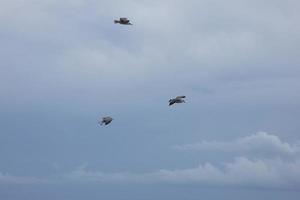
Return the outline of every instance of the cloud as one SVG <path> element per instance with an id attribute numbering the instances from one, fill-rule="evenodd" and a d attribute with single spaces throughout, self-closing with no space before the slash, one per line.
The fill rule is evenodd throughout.
<path id="1" fill-rule="evenodd" d="M 292 144 L 282 141 L 278 136 L 270 134 L 263 132 L 258 132 L 258 133 L 248 136 L 236 139 L 232 141 L 223 142 L 217 141 L 202 141 L 197 143 L 191 144 L 179 145 L 175 145 L 174 148 L 178 150 L 205 151 L 233 152 L 238 154 L 251 153 L 255 153 L 258 155 L 284 156 L 291 155 L 295 155 L 300 152 L 300 147 L 299 142 Z"/>
<path id="2" fill-rule="evenodd" d="M 101 183 L 115 182 L 120 183 L 120 182 L 157 183 L 174 183 L 185 184 L 189 183 L 208 186 L 237 186 L 248 187 L 271 188 L 284 188 L 295 189 L 300 182 L 300 161 L 284 162 L 278 159 L 274 160 L 251 160 L 244 157 L 239 157 L 234 159 L 234 161 L 224 163 L 218 166 L 208 163 L 201 164 L 194 168 L 169 170 L 165 169 L 162 169 L 155 172 L 137 174 L 137 173 L 122 172 L 114 173 L 105 173 L 97 171 L 91 171 L 86 169 L 86 166 L 82 166 L 63 177 L 66 179 L 72 181 L 103 182 Z"/>
<path id="3" fill-rule="evenodd" d="M 59 183 L 65 182 L 80 183 L 101 183 L 105 184 L 118 183 L 137 183 L 141 184 L 154 183 L 177 184 L 192 184 L 202 186 L 207 186 L 216 187 L 214 186 L 230 187 L 234 186 L 241 187 L 269 188 L 292 189 L 298 189 L 300 182 L 300 160 L 285 162 L 280 159 L 249 159 L 245 157 L 238 157 L 230 162 L 226 162 L 216 165 L 208 162 L 206 163 L 202 163 L 196 167 L 181 169 L 161 169 L 156 171 L 143 173 L 121 172 L 110 173 L 98 171 L 89 170 L 87 165 L 82 165 L 71 172 L 46 178 L 26 177 L 0 173 L 0 183 L 11 184 L 36 184 Z"/>
<path id="4" fill-rule="evenodd" d="M 256 188 L 291 189 L 295 190 L 299 189 L 300 179 L 300 159 L 297 154 L 299 150 L 299 146 L 283 142 L 277 136 L 268 134 L 263 132 L 258 133 L 229 142 L 209 142 L 186 146 L 178 146 L 175 148 L 186 150 L 225 151 L 236 151 L 240 153 L 255 152 L 264 152 L 261 157 L 253 159 L 246 156 L 235 157 L 231 160 L 227 161 L 218 161 L 216 158 L 214 162 L 202 162 L 196 167 L 169 169 L 161 169 L 148 172 L 139 173 L 127 171 L 115 172 L 106 172 L 99 170 L 91 170 L 86 163 L 67 173 L 50 176 L 46 179 L 31 177 L 23 177 L 13 176 L 9 174 L 0 174 L 0 182 L 5 183 L 13 183 L 22 184 L 60 182 L 83 183 L 100 183 L 104 184 L 119 183 L 139 183 L 144 184 L 153 183 L 176 184 L 192 184 L 201 186 L 222 187 L 251 187 Z M 291 159 L 285 159 L 284 155 L 290 155 Z M 263 155 L 274 155 L 268 158 Z M 275 157 L 278 153 L 282 157 Z"/>
<path id="5" fill-rule="evenodd" d="M 276 187 L 289 188 L 295 188 L 300 181 L 300 161 L 291 162 L 287 163 L 280 160 L 250 160 L 244 157 L 238 157 L 232 162 L 224 163 L 222 167 L 218 167 L 208 163 L 199 166 L 195 168 L 179 170 L 162 170 L 158 173 L 164 178 L 162 179 L 167 181 L 182 182 L 191 182 L 198 183 L 206 185 L 233 185 L 242 186 L 263 187 L 272 188 Z"/>
<path id="6" fill-rule="evenodd" d="M 153 172 L 139 173 L 126 172 L 108 173 L 89 170 L 86 164 L 81 166 L 69 173 L 63 176 L 65 180 L 74 181 L 100 182 L 105 183 L 117 182 L 160 183 L 194 184 L 208 186 L 234 186 L 247 187 L 270 188 L 276 188 L 297 189 L 300 179 L 300 160 L 298 156 L 299 150 L 299 143 L 292 144 L 284 142 L 278 137 L 264 132 L 258 132 L 258 133 L 227 142 L 203 142 L 195 144 L 175 146 L 176 149 L 183 150 L 210 151 L 234 152 L 242 155 L 230 161 L 221 162 L 216 159 L 214 163 L 208 162 L 202 163 L 196 167 L 180 169 L 161 169 Z M 253 153 L 256 158 L 248 158 L 245 154 Z M 291 159 L 286 160 L 287 156 Z"/>
<path id="7" fill-rule="evenodd" d="M 293 95 L 297 85 L 288 79 L 276 83 L 272 78 L 281 79 L 283 75 L 293 76 L 297 81 L 299 76 L 297 55 L 299 39 L 298 12 L 288 15 L 284 15 L 284 9 L 297 8 L 298 2 L 288 3 L 276 2 L 271 5 L 258 1 L 248 1 L 238 2 L 231 0 L 224 3 L 208 1 L 192 1 L 187 4 L 183 1 L 165 1 L 161 2 L 139 1 L 124 1 L 104 2 L 76 0 L 59 1 L 14 0 L 0 2 L 0 24 L 4 34 L 1 41 L 6 47 L 2 54 L 3 66 L 9 66 L 1 74 L 2 96 L 8 98 L 7 102 L 16 101 L 22 102 L 35 96 L 64 96 L 69 97 L 78 89 L 95 88 L 108 93 L 113 90 L 130 92 L 138 86 L 152 89 L 153 93 L 163 94 L 180 89 L 188 92 L 191 87 L 198 88 L 199 86 L 217 91 L 212 99 L 226 101 L 252 101 L 253 96 L 266 97 L 266 102 L 283 101 L 300 98 L 286 98 L 286 95 Z M 115 26 L 112 22 L 114 17 L 127 16 L 134 22 L 134 27 L 125 27 Z M 278 59 L 288 60 L 289 64 L 278 68 Z M 247 84 L 228 85 L 223 83 L 238 80 Z M 248 84 L 258 78 L 264 81 L 272 79 L 271 83 L 260 82 L 255 84 Z M 88 95 L 99 98 L 90 90 Z M 241 88 L 238 94 L 234 93 L 237 87 Z M 279 48 L 274 48 L 274 40 Z M 81 98 L 81 93 L 75 98 Z M 200 102 L 204 99 L 199 96 Z M 111 99 L 117 99 L 112 95 Z"/>
<path id="8" fill-rule="evenodd" d="M 46 179 L 44 179 L 34 177 L 16 176 L 5 173 L 0 172 L 0 183 L 5 183 L 22 184 L 35 184 L 46 183 L 50 181 Z"/>

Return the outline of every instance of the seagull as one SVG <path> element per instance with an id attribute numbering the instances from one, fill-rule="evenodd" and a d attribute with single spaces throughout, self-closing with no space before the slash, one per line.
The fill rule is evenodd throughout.
<path id="1" fill-rule="evenodd" d="M 109 117 L 111 116 L 105 116 L 107 117 L 103 117 L 101 123 L 99 120 L 99 124 L 102 125 L 107 125 L 112 122 L 113 118 Z"/>
<path id="2" fill-rule="evenodd" d="M 132 25 L 127 18 L 121 18 L 118 20 L 114 20 L 115 25 L 117 23 L 124 25 Z"/>
<path id="3" fill-rule="evenodd" d="M 169 106 L 173 105 L 175 103 L 185 103 L 184 98 L 186 98 L 186 96 L 177 96 L 176 98 L 172 99 L 169 100 Z"/>

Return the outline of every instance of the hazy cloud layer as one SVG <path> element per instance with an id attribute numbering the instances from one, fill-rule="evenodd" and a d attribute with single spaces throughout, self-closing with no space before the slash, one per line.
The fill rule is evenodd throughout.
<path id="1" fill-rule="evenodd" d="M 0 183 L 27 184 L 37 184 L 60 183 L 68 182 L 79 183 L 89 182 L 93 183 L 97 182 L 106 184 L 111 183 L 140 183 L 144 184 L 149 183 L 166 183 L 189 184 L 208 186 L 234 186 L 243 187 L 266 188 L 299 189 L 300 179 L 300 161 L 285 162 L 279 159 L 273 160 L 251 160 L 244 157 L 238 157 L 233 160 L 234 161 L 222 163 L 218 165 L 214 165 L 210 163 L 201 164 L 195 168 L 179 169 L 169 170 L 171 169 L 162 169 L 154 172 L 144 173 L 123 172 L 109 173 L 98 171 L 90 170 L 85 166 L 81 166 L 69 173 L 65 174 L 56 174 L 55 176 L 42 179 L 33 177 L 22 177 L 5 174 L 6 175 L 0 174 Z"/>
<path id="2" fill-rule="evenodd" d="M 7 174 L 0 174 L 0 182 L 9 183 L 27 184 L 38 183 L 48 183 L 71 182 L 75 183 L 88 182 L 111 183 L 167 183 L 190 184 L 209 186 L 235 186 L 244 187 L 267 188 L 298 189 L 300 182 L 300 162 L 299 157 L 295 154 L 299 151 L 298 146 L 294 146 L 283 142 L 276 136 L 261 132 L 247 137 L 235 140 L 231 142 L 209 142 L 186 146 L 177 146 L 177 148 L 185 150 L 226 151 L 247 152 L 251 151 L 258 152 L 268 152 L 268 156 L 271 154 L 276 157 L 278 153 L 282 155 L 294 155 L 294 158 L 287 161 L 280 158 L 268 158 L 250 159 L 244 156 L 240 157 L 235 157 L 227 162 L 217 162 L 214 164 L 207 162 L 202 163 L 196 167 L 175 169 L 161 169 L 156 171 L 143 173 L 127 172 L 121 172 L 111 173 L 94 170 L 89 169 L 88 164 L 83 164 L 76 169 L 64 174 L 54 174 L 45 179 L 30 177 L 20 177 Z"/>
<path id="3" fill-rule="evenodd" d="M 300 76 L 298 59 L 295 53 L 299 51 L 300 40 L 298 23 L 299 13 L 295 11 L 298 5 L 297 1 L 267 3 L 259 1 L 236 1 L 232 0 L 221 3 L 214 1 L 165 1 L 161 2 L 141 1 L 126 1 L 100 2 L 92 0 L 60 1 L 13 0 L 0 2 L 0 21 L 3 31 L 3 43 L 8 47 L 3 53 L 4 68 L 1 83 L 12 82 L 3 89 L 3 96 L 12 101 L 28 100 L 33 95 L 42 94 L 54 99 L 56 95 L 66 94 L 82 98 L 76 91 L 80 89 L 98 98 L 93 92 L 94 87 L 104 92 L 112 99 L 117 95 L 110 90 L 119 91 L 119 95 L 146 87 L 157 94 L 163 94 L 171 90 L 183 90 L 188 91 L 193 87 L 213 91 L 212 99 L 220 99 L 224 102 L 250 102 L 260 95 L 260 102 L 287 102 L 286 95 L 293 97 L 295 101 L 300 98 L 296 93 L 291 93 L 289 87 L 293 91 L 300 86 L 297 80 Z M 131 27 L 122 27 L 113 25 L 113 19 L 120 16 L 128 16 L 135 24 Z M 194 92 L 196 102 L 201 100 L 202 93 Z M 18 94 L 26 91 L 22 97 Z M 179 80 L 174 84 L 173 79 Z M 18 81 L 14 81 L 17 74 Z"/>
<path id="4" fill-rule="evenodd" d="M 283 141 L 277 136 L 263 132 L 258 132 L 258 133 L 248 136 L 236 139 L 232 141 L 223 142 L 219 141 L 204 141 L 192 144 L 178 145 L 174 146 L 175 149 L 180 150 L 204 151 L 211 151 L 230 152 L 238 154 L 251 153 L 257 153 L 259 157 L 259 155 L 264 155 L 279 156 L 283 156 L 294 155 L 300 152 L 300 145 L 299 141 L 291 144 Z"/>
<path id="5" fill-rule="evenodd" d="M 50 180 L 38 178 L 34 177 L 16 176 L 5 173 L 1 173 L 0 171 L 0 183 L 4 183 L 21 184 L 33 184 L 48 183 L 49 181 Z"/>
<path id="6" fill-rule="evenodd" d="M 138 174 L 136 173 L 106 173 L 88 170 L 86 164 L 66 175 L 65 178 L 75 181 L 89 181 L 112 182 L 158 182 L 181 183 L 192 183 L 209 186 L 245 186 L 267 188 L 286 188 L 297 189 L 300 182 L 300 160 L 296 154 L 299 150 L 299 146 L 283 142 L 277 136 L 268 134 L 260 131 L 259 133 L 229 142 L 204 142 L 194 145 L 177 146 L 176 149 L 187 150 L 224 151 L 243 153 L 253 152 L 259 153 L 261 158 L 265 155 L 275 157 L 270 159 L 268 158 L 250 159 L 246 157 L 235 157 L 233 161 L 229 161 L 222 163 L 213 164 L 208 162 L 200 165 L 194 168 L 180 169 L 171 170 L 163 169 L 155 172 Z M 293 158 L 289 161 L 285 161 L 280 158 L 277 158 L 279 153 L 282 157 L 289 155 Z"/>
<path id="7" fill-rule="evenodd" d="M 250 160 L 244 157 L 238 157 L 233 160 L 235 161 L 223 163 L 219 166 L 214 165 L 210 163 L 201 164 L 197 167 L 193 168 L 169 170 L 163 169 L 155 172 L 138 174 L 136 173 L 106 173 L 88 170 L 84 167 L 81 167 L 64 176 L 65 180 L 78 181 L 92 181 L 108 183 L 111 182 L 134 182 L 147 183 L 151 182 L 180 183 L 189 183 L 210 186 L 236 186 L 249 187 L 272 188 L 284 188 L 297 189 L 300 182 L 300 161 L 286 162 L 278 159 L 276 160 Z"/>

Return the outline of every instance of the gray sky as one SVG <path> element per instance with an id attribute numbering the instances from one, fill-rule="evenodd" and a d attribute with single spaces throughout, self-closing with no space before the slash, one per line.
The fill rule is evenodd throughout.
<path id="1" fill-rule="evenodd" d="M 80 0 L 1 0 L 0 5 L 0 153 L 0 197 L 8 200 L 31 199 L 100 199 L 190 199 L 219 199 L 224 196 L 230 199 L 295 199 L 299 198 L 300 166 L 299 110 L 300 102 L 300 65 L 299 56 L 300 49 L 299 0 L 272 1 L 240 0 L 214 1 L 210 0 L 194 1 L 167 0 L 163 1 L 132 0 L 112 1 Z M 168 107 L 168 100 L 178 95 L 187 95 L 187 103 Z M 106 127 L 100 127 L 97 123 L 101 116 L 111 115 L 114 121 Z M 112 22 L 119 17 L 129 17 L 134 26 L 121 26 Z"/>

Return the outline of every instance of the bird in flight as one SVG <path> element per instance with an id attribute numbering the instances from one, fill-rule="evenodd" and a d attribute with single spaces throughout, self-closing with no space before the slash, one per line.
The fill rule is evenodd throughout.
<path id="1" fill-rule="evenodd" d="M 124 25 L 133 25 L 129 22 L 131 21 L 126 18 L 121 18 L 118 20 L 114 20 L 115 25 L 117 23 Z"/>
<path id="2" fill-rule="evenodd" d="M 107 117 L 103 117 L 101 122 L 100 120 L 99 123 L 101 125 L 107 125 L 112 122 L 113 118 L 109 117 L 111 116 L 105 116 Z"/>
<path id="3" fill-rule="evenodd" d="M 169 106 L 170 106 L 176 103 L 185 103 L 184 98 L 186 98 L 186 96 L 176 96 L 178 97 L 169 100 Z"/>

